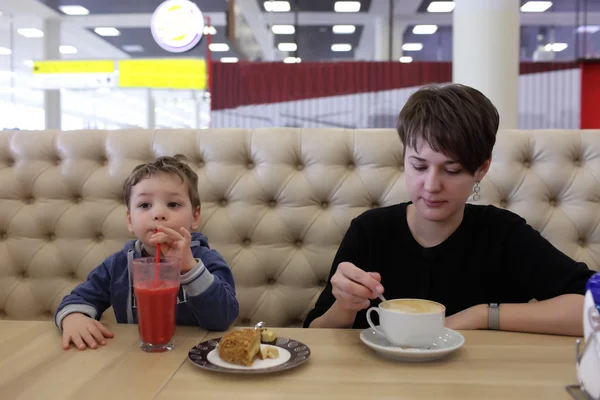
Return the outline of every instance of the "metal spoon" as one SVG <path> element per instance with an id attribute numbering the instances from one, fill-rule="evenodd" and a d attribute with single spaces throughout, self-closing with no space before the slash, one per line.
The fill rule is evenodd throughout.
<path id="1" fill-rule="evenodd" d="M 256 330 L 264 328 L 265 324 L 263 321 L 259 321 L 256 325 L 255 323 L 254 329 Z"/>

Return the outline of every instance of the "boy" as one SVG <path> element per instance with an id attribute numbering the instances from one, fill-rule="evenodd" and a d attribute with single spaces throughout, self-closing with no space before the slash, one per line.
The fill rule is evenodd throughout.
<path id="1" fill-rule="evenodd" d="M 177 300 L 176 321 L 177 325 L 196 325 L 204 329 L 220 331 L 227 330 L 237 317 L 239 312 L 232 272 L 222 257 L 208 246 L 207 238 L 201 233 L 189 233 L 198 227 L 200 219 L 200 200 L 198 190 L 198 176 L 185 162 L 185 156 L 177 155 L 173 157 L 160 157 L 154 162 L 137 166 L 126 180 L 123 187 L 124 199 L 127 209 L 127 224 L 130 232 L 134 233 L 137 239 L 127 242 L 122 250 L 112 255 L 90 273 L 87 279 L 62 300 L 55 314 L 55 323 L 63 333 L 63 348 L 67 350 L 72 342 L 78 349 L 93 348 L 106 343 L 105 338 L 113 337 L 112 333 L 98 321 L 105 310 L 112 305 L 118 323 L 137 323 L 137 313 L 131 275 L 131 261 L 136 258 L 155 256 L 156 245 L 160 244 L 162 255 L 181 259 L 181 285 Z"/>

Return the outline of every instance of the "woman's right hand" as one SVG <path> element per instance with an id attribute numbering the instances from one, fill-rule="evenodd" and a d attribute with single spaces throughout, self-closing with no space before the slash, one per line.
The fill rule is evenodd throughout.
<path id="1" fill-rule="evenodd" d="M 373 272 L 366 272 L 349 262 L 343 262 L 339 264 L 335 274 L 331 277 L 332 292 L 338 303 L 341 308 L 357 312 L 370 306 L 370 299 L 374 299 L 384 292 L 384 288 L 381 284 L 381 277 L 379 273 Z"/>
<path id="2" fill-rule="evenodd" d="M 95 349 L 100 345 L 106 345 L 106 338 L 111 338 L 115 335 L 98 321 L 84 314 L 78 312 L 67 315 L 62 322 L 63 334 L 62 347 L 68 351 L 71 341 L 78 349 L 83 350 L 88 347 Z"/>

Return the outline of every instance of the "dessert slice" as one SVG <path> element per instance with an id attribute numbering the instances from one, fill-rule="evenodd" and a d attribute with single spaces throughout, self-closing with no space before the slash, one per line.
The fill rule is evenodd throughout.
<path id="1" fill-rule="evenodd" d="M 277 348 L 272 346 L 263 346 L 260 351 L 259 354 L 259 358 L 262 360 L 269 359 L 267 358 L 275 359 L 279 357 L 279 352 Z"/>
<path id="2" fill-rule="evenodd" d="M 260 351 L 261 334 L 259 330 L 249 328 L 247 329 L 235 330 L 225 334 L 220 341 L 218 347 L 218 353 L 220 358 L 225 361 L 234 364 L 246 366 L 251 366 L 255 358 Z"/>

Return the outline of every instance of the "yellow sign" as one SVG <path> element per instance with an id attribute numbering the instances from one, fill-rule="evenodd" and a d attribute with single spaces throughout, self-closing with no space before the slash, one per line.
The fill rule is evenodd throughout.
<path id="1" fill-rule="evenodd" d="M 204 90 L 207 86 L 207 77 L 206 64 L 205 60 L 195 59 L 127 59 L 118 61 L 119 75 L 119 87 L 126 88 L 145 88 L 168 89 L 183 89 Z"/>
<path id="2" fill-rule="evenodd" d="M 48 61 L 38 61 L 34 62 L 33 69 L 33 74 L 78 73 L 113 73 L 115 68 L 115 63 L 111 60 L 52 60 Z"/>

